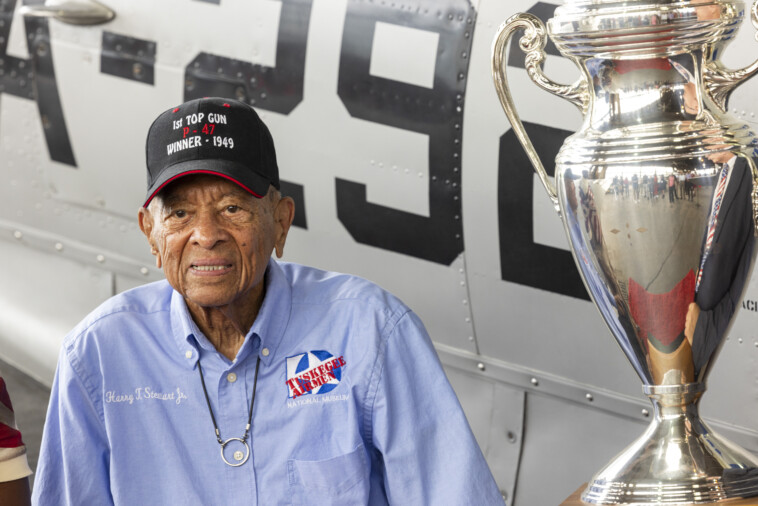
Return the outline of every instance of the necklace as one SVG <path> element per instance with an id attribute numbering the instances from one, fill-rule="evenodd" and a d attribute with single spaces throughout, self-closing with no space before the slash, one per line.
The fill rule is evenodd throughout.
<path id="1" fill-rule="evenodd" d="M 257 360 L 254 378 L 254 383 L 248 419 L 244 434 L 241 438 L 234 437 L 224 440 L 222 440 L 218 426 L 213 413 L 206 387 L 200 361 L 197 362 L 202 386 L 209 411 L 214 427 L 217 440 L 220 446 L 221 457 L 226 464 L 232 467 L 238 467 L 244 464 L 248 460 L 250 453 L 250 448 L 247 440 L 251 426 L 259 367 L 261 359 L 259 355 Z M 245 454 L 238 450 L 234 452 L 234 458 L 238 463 L 232 463 L 227 460 L 224 453 L 226 447 L 232 442 L 237 442 L 242 444 L 245 450 Z"/>

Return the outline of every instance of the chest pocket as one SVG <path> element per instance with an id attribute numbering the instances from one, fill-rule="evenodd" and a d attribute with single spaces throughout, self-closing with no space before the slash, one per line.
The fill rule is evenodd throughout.
<path id="1" fill-rule="evenodd" d="M 367 504 L 369 495 L 369 471 L 364 447 L 361 443 L 355 450 L 349 453 L 328 459 L 312 461 L 296 460 L 287 460 L 290 492 L 293 506 L 320 504 L 327 504 L 336 506 L 347 505 L 353 506 Z"/>

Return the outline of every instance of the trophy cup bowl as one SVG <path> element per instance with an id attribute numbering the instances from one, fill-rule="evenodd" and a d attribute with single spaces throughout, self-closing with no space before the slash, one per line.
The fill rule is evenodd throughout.
<path id="1" fill-rule="evenodd" d="M 694 504 L 758 496 L 758 459 L 714 432 L 698 416 L 698 402 L 705 389 L 705 380 L 723 343 L 755 261 L 755 241 L 758 205 L 756 160 L 758 143 L 749 126 L 726 113 L 731 91 L 758 71 L 758 62 L 739 70 L 727 70 L 717 59 L 736 32 L 744 16 L 744 4 L 737 0 L 568 0 L 545 25 L 531 14 L 515 14 L 502 25 L 493 43 L 493 77 L 502 106 L 564 224 L 573 256 L 592 300 L 643 383 L 643 391 L 654 405 L 654 417 L 646 432 L 592 478 L 582 496 L 583 501 L 598 504 Z M 581 129 L 567 139 L 556 157 L 555 182 L 551 182 L 519 119 L 507 84 L 504 55 L 509 39 L 518 30 L 525 30 L 518 44 L 526 54 L 526 72 L 539 87 L 574 103 L 585 117 Z M 560 53 L 577 64 L 582 76 L 572 85 L 556 84 L 541 69 L 548 32 Z M 753 24 L 758 27 L 757 5 L 751 11 Z"/>

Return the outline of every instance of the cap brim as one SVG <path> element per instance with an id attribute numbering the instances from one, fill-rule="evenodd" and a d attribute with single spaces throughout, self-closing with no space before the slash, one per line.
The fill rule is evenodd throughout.
<path id="1" fill-rule="evenodd" d="M 267 179 L 259 175 L 246 166 L 237 162 L 225 160 L 211 159 L 207 160 L 191 160 L 178 163 L 162 171 L 160 176 L 148 189 L 148 196 L 142 207 L 147 207 L 154 197 L 167 186 L 176 180 L 188 175 L 199 174 L 208 174 L 224 178 L 236 184 L 257 198 L 261 198 L 267 194 L 270 183 Z"/>

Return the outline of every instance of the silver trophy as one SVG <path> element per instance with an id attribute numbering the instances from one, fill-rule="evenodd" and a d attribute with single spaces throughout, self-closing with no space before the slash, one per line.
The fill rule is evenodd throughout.
<path id="1" fill-rule="evenodd" d="M 758 143 L 751 127 L 728 114 L 726 104 L 733 89 L 758 71 L 758 62 L 745 69 L 730 71 L 717 60 L 743 20 L 745 5 L 737 0 L 566 0 L 546 26 L 531 14 L 516 14 L 503 24 L 493 44 L 493 71 L 497 91 L 510 122 L 563 221 L 576 264 L 595 305 L 641 379 L 654 407 L 654 419 L 645 433 L 593 477 L 581 498 L 595 504 L 661 504 L 706 503 L 758 495 L 758 459 L 712 431 L 698 416 L 698 402 L 705 389 L 705 382 L 740 302 L 755 259 L 754 241 L 758 212 L 757 176 Z M 518 44 L 525 53 L 527 74 L 539 87 L 574 103 L 585 115 L 581 129 L 567 139 L 556 158 L 555 183 L 551 182 L 517 115 L 506 81 L 505 48 L 516 30 L 525 31 Z M 547 32 L 561 53 L 578 65 L 582 76 L 572 85 L 555 84 L 542 71 Z M 758 28 L 758 12 L 753 5 L 752 22 Z"/>

